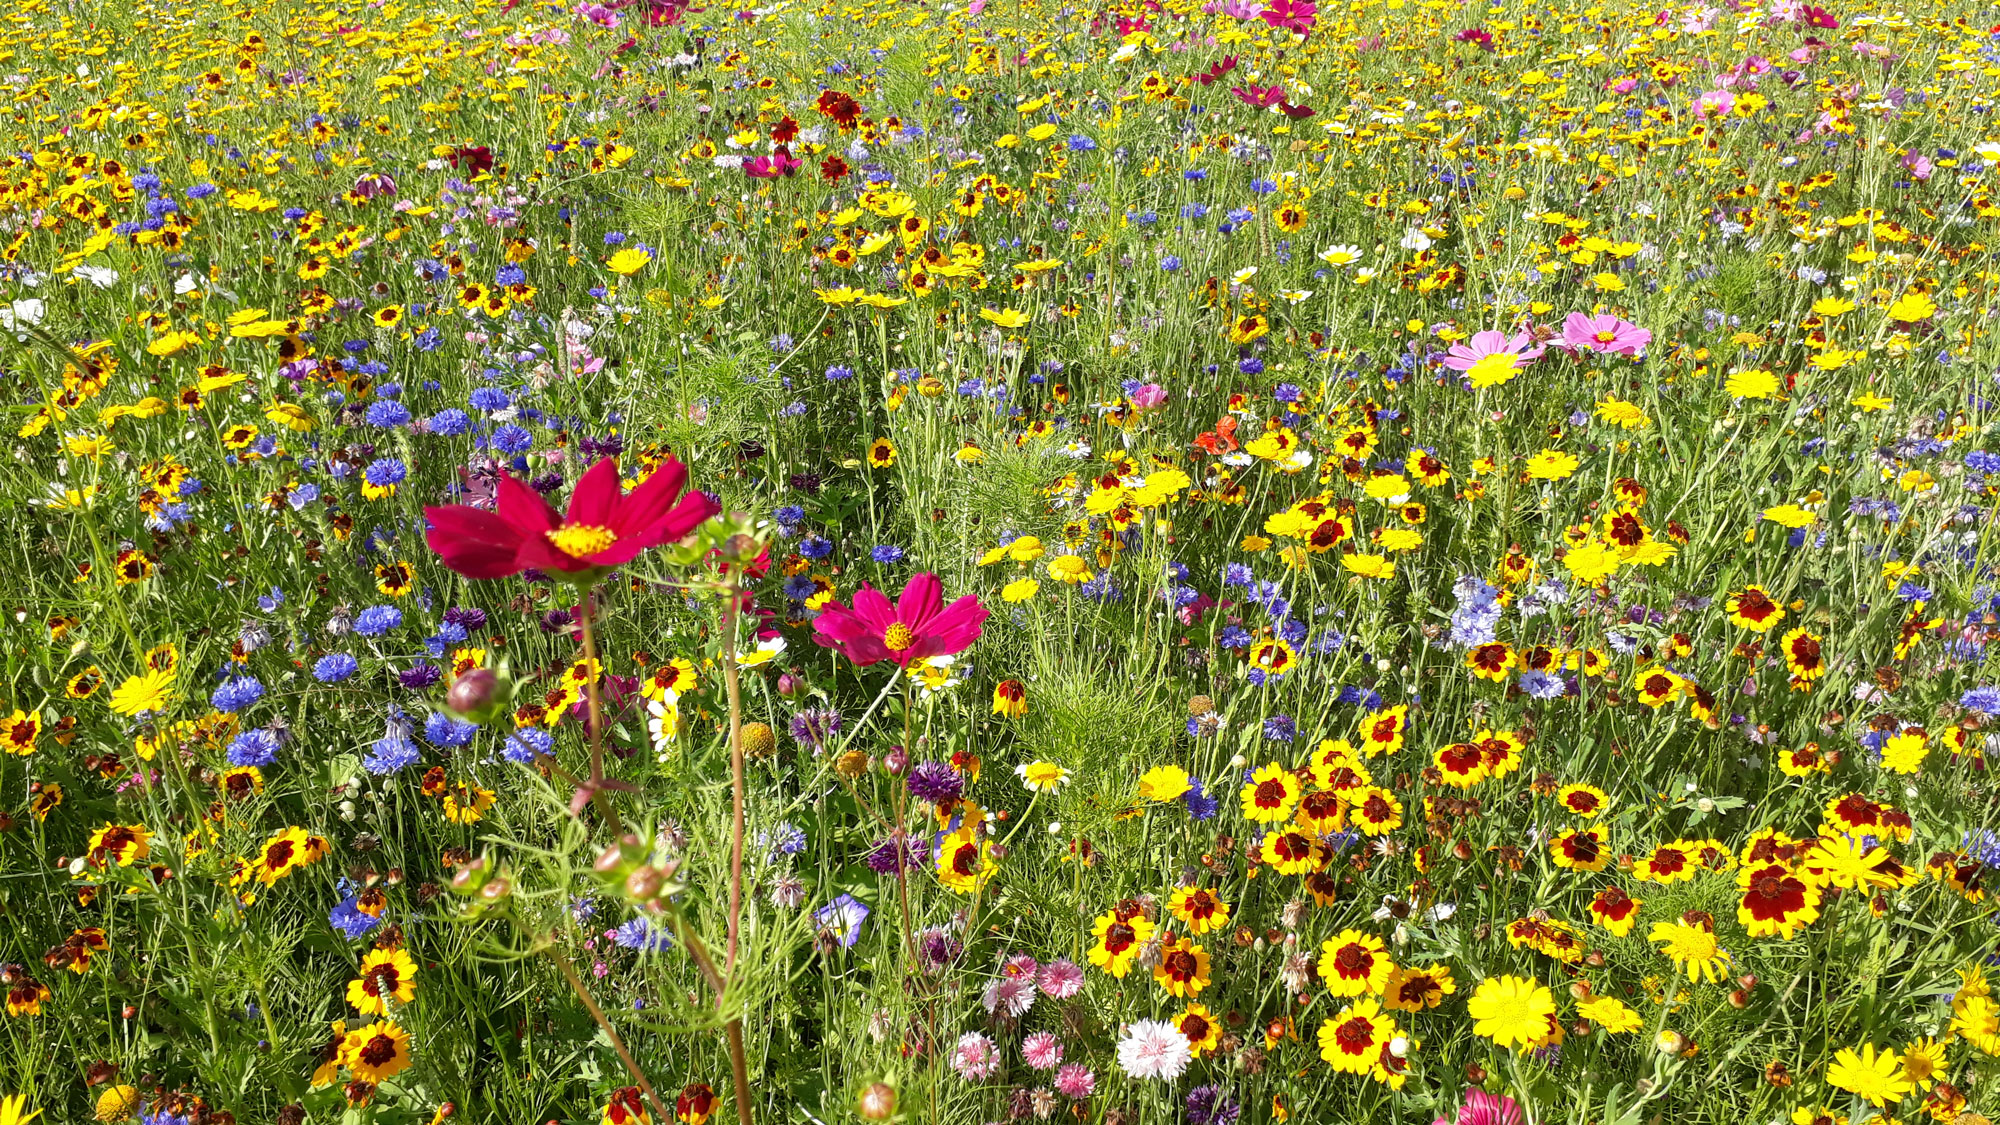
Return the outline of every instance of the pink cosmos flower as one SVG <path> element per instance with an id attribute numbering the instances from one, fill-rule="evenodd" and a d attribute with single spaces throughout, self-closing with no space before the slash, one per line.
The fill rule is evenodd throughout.
<path id="1" fill-rule="evenodd" d="M 1734 94 L 1727 90 L 1718 89 L 1705 92 L 1696 98 L 1694 108 L 1699 115 L 1706 117 L 1720 117 L 1728 115 L 1733 110 L 1735 103 Z"/>
<path id="2" fill-rule="evenodd" d="M 1580 312 L 1571 312 L 1565 320 L 1563 327 L 1563 345 L 1572 350 L 1587 350 L 1602 354 L 1639 355 L 1651 341 L 1653 333 L 1609 314 L 1590 316 Z"/>
<path id="3" fill-rule="evenodd" d="M 1143 412 L 1159 408 L 1167 402 L 1167 392 L 1159 384 L 1147 383 L 1132 392 L 1129 397 L 1135 410 Z"/>
<path id="4" fill-rule="evenodd" d="M 1283 86 L 1275 83 L 1267 88 L 1260 88 L 1253 83 L 1247 87 L 1232 87 L 1232 93 L 1246 104 L 1256 108 L 1265 108 L 1285 102 Z"/>
<path id="5" fill-rule="evenodd" d="M 1510 336 L 1495 330 L 1477 332 L 1466 342 L 1453 344 L 1442 363 L 1446 368 L 1466 373 L 1475 389 L 1502 384 L 1511 380 L 1518 372 L 1543 354 L 1546 349 L 1534 343 L 1534 338 L 1526 332 L 1518 332 Z"/>
<path id="6" fill-rule="evenodd" d="M 1057 1073 L 1055 1080 L 1056 1089 L 1065 1096 L 1074 1100 L 1083 1100 L 1091 1097 L 1094 1092 L 1096 1083 L 1094 1075 L 1087 1066 L 1077 1063 L 1070 1063 L 1062 1067 Z"/>
<path id="7" fill-rule="evenodd" d="M 1045 1071 L 1060 1065 L 1063 1053 L 1059 1040 L 1052 1032 L 1040 1031 L 1029 1036 L 1023 1041 L 1022 1050 L 1024 1061 L 1035 1070 Z"/>
<path id="8" fill-rule="evenodd" d="M 1273 29 L 1289 30 L 1304 35 L 1310 34 L 1316 20 L 1316 5 L 1306 0 L 1270 0 L 1270 6 L 1257 15 Z"/>
<path id="9" fill-rule="evenodd" d="M 975 595 L 965 595 L 947 607 L 943 605 L 940 579 L 929 571 L 912 577 L 895 604 L 865 581 L 854 596 L 852 609 L 833 601 L 814 619 L 815 643 L 838 650 L 862 667 L 889 659 L 904 668 L 919 660 L 962 652 L 979 638 L 988 612 Z"/>
<path id="10" fill-rule="evenodd" d="M 1083 969 L 1067 959 L 1059 959 L 1040 966 L 1037 976 L 1038 984 L 1044 994 L 1056 1000 L 1066 999 L 1075 995 L 1081 990 L 1084 979 Z"/>
<path id="11" fill-rule="evenodd" d="M 750 159 L 742 165 L 747 176 L 754 178 L 772 179 L 784 176 L 792 176 L 801 166 L 802 162 L 793 157 L 786 146 L 779 145 L 773 153 L 767 156 L 761 155 Z"/>
<path id="12" fill-rule="evenodd" d="M 1464 1102 L 1457 1113 L 1454 1122 L 1440 1116 L 1431 1125 L 1522 1125 L 1524 1116 L 1520 1106 L 1510 1097 L 1503 1095 L 1493 1095 L 1474 1087 L 1468 1091 Z"/>

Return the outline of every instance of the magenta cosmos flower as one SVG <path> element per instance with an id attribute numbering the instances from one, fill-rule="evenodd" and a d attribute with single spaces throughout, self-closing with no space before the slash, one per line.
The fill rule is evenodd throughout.
<path id="1" fill-rule="evenodd" d="M 1520 1106 L 1510 1097 L 1503 1095 L 1493 1095 L 1481 1089 L 1473 1088 L 1468 1091 L 1464 1102 L 1458 1111 L 1455 1120 L 1439 1117 L 1431 1125 L 1522 1125 L 1524 1116 Z"/>
<path id="2" fill-rule="evenodd" d="M 1306 0 L 1271 0 L 1269 7 L 1258 16 L 1272 28 L 1293 31 L 1303 35 L 1309 34 L 1313 28 L 1316 17 L 1316 5 Z"/>
<path id="3" fill-rule="evenodd" d="M 1609 354 L 1636 356 L 1650 343 L 1653 333 L 1610 314 L 1590 316 L 1580 312 L 1571 312 L 1564 321 L 1562 336 L 1565 347 Z"/>
<path id="4" fill-rule="evenodd" d="M 1465 373 L 1475 389 L 1504 384 L 1512 379 L 1530 363 L 1541 356 L 1546 349 L 1534 343 L 1534 338 L 1524 331 L 1509 336 L 1498 331 L 1488 330 L 1476 333 L 1468 341 L 1452 345 L 1442 363 L 1447 368 Z"/>
<path id="5" fill-rule="evenodd" d="M 578 578 L 625 563 L 649 547 L 678 541 L 719 510 L 718 505 L 698 491 L 682 495 L 687 470 L 671 457 L 628 495 L 622 494 L 616 462 L 602 459 L 583 475 L 573 491 L 567 515 L 561 516 L 529 486 L 503 472 L 497 490 L 497 513 L 463 505 L 426 507 L 428 544 L 447 566 L 473 579 L 503 578 L 529 568 Z"/>
<path id="6" fill-rule="evenodd" d="M 905 668 L 915 661 L 962 652 L 978 639 L 988 612 L 975 595 L 965 595 L 946 608 L 941 597 L 941 582 L 935 574 L 926 572 L 912 577 L 895 604 L 865 581 L 854 597 L 852 609 L 837 602 L 829 604 L 814 621 L 815 643 L 841 651 L 857 664 L 865 666 L 887 659 Z"/>

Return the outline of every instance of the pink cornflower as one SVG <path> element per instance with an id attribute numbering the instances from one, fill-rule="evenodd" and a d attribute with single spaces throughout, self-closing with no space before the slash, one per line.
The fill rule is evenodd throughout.
<path id="1" fill-rule="evenodd" d="M 1141 412 L 1157 409 L 1167 402 L 1167 392 L 1159 384 L 1147 383 L 1132 391 L 1129 397 L 1135 410 Z"/>
<path id="2" fill-rule="evenodd" d="M 1017 977 L 1023 976 L 1033 979 L 1036 975 L 1039 968 L 1034 956 L 1024 953 L 1016 953 L 1008 957 L 1003 963 L 1000 971 L 1003 976 Z"/>
<path id="3" fill-rule="evenodd" d="M 1523 1113 L 1520 1106 L 1510 1097 L 1503 1095 L 1492 1095 L 1481 1089 L 1474 1088 L 1469 1090 L 1454 1120 L 1439 1117 L 1431 1125 L 1523 1125 Z"/>
<path id="4" fill-rule="evenodd" d="M 1033 1005 L 1036 996 L 1034 976 L 1002 975 L 989 983 L 982 997 L 982 1003 L 989 1015 L 1002 1015 L 1008 1018 L 1017 1018 L 1026 1013 Z"/>
<path id="5" fill-rule="evenodd" d="M 1525 332 L 1518 332 L 1510 336 L 1498 331 L 1489 330 L 1476 333 L 1466 342 L 1453 344 L 1442 362 L 1446 368 L 1466 373 L 1474 389 L 1500 385 L 1512 380 L 1527 365 L 1542 355 L 1545 349 L 1535 344 L 1532 336 Z"/>
<path id="6" fill-rule="evenodd" d="M 963 1034 L 956 1043 L 951 1060 L 952 1069 L 967 1081 L 981 1081 L 996 1073 L 1000 1064 L 1000 1053 L 994 1041 L 982 1033 L 974 1031 Z"/>
<path id="7" fill-rule="evenodd" d="M 1117 1045 L 1117 1056 L 1120 1067 L 1130 1077 L 1144 1079 L 1158 1078 L 1170 1080 L 1179 1078 L 1192 1060 L 1192 1051 L 1187 1039 L 1173 1023 L 1159 1020 L 1140 1020 L 1127 1025 Z"/>
<path id="8" fill-rule="evenodd" d="M 1091 1097 L 1094 1092 L 1096 1081 L 1094 1075 L 1087 1066 L 1077 1063 L 1070 1063 L 1062 1067 L 1057 1073 L 1055 1080 L 1055 1088 L 1065 1096 L 1074 1100 L 1083 1100 Z"/>
<path id="9" fill-rule="evenodd" d="M 1060 1043 L 1052 1032 L 1040 1031 L 1029 1036 L 1023 1041 L 1022 1050 L 1024 1061 L 1035 1070 L 1046 1071 L 1061 1064 L 1063 1053 Z"/>
<path id="10" fill-rule="evenodd" d="M 1589 315 L 1573 311 L 1565 318 L 1562 337 L 1564 345 L 1572 350 L 1587 350 L 1603 354 L 1638 355 L 1651 341 L 1653 333 L 1609 314 Z"/>
<path id="11" fill-rule="evenodd" d="M 1062 1000 L 1074 996 L 1081 990 L 1084 979 L 1083 969 L 1066 959 L 1059 959 L 1039 967 L 1037 982 L 1042 992 L 1053 999 Z"/>

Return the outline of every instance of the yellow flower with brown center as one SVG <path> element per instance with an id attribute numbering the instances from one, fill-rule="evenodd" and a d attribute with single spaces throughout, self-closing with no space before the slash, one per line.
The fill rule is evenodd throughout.
<path id="1" fill-rule="evenodd" d="M 1349 997 L 1382 992 L 1387 986 L 1396 966 L 1386 953 L 1385 946 L 1379 937 L 1348 928 L 1323 942 L 1318 972 L 1334 997 Z"/>
<path id="2" fill-rule="evenodd" d="M 341 1048 L 341 1060 L 360 1081 L 377 1084 L 407 1068 L 411 1062 L 409 1033 L 392 1021 L 381 1020 L 347 1034 Z"/>
<path id="3" fill-rule="evenodd" d="M 406 951 L 399 949 L 371 950 L 362 960 L 357 978 L 349 982 L 347 993 L 348 1002 L 363 1015 L 387 1015 L 389 1003 L 406 1004 L 414 1000 L 416 967 Z"/>
<path id="4" fill-rule="evenodd" d="M 1200 944 L 1169 936 L 1163 943 L 1159 961 L 1153 971 L 1154 980 L 1169 994 L 1176 997 L 1189 997 L 1197 995 L 1209 985 L 1210 957 Z"/>

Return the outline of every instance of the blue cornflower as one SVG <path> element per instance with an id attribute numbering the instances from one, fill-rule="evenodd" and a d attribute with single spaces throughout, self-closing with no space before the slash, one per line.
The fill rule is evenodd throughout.
<path id="1" fill-rule="evenodd" d="M 363 477 L 366 482 L 379 488 L 385 488 L 401 483 L 407 476 L 407 467 L 401 460 L 391 457 L 374 459 L 363 471 Z"/>
<path id="2" fill-rule="evenodd" d="M 388 605 L 379 605 L 366 608 L 353 620 L 353 632 L 365 637 L 373 637 L 380 636 L 400 626 L 403 622 L 402 612 L 398 608 Z"/>
<path id="3" fill-rule="evenodd" d="M 655 928 L 647 919 L 635 918 L 619 926 L 613 933 L 613 941 L 623 948 L 646 952 L 660 952 L 672 946 L 671 936 L 663 929 Z"/>
<path id="4" fill-rule="evenodd" d="M 226 751 L 227 759 L 232 766 L 243 767 L 262 767 L 270 765 L 274 761 L 279 745 L 278 736 L 271 730 L 259 728 L 239 733 L 231 742 Z"/>
<path id="5" fill-rule="evenodd" d="M 380 775 L 393 774 L 416 762 L 421 754 L 411 737 L 409 724 L 400 712 L 392 712 L 386 724 L 384 736 L 373 744 L 371 752 L 363 760 L 363 766 L 372 773 Z"/>
<path id="6" fill-rule="evenodd" d="M 355 657 L 346 653 L 333 653 L 320 658 L 313 667 L 312 674 L 319 681 L 325 683 L 337 683 L 352 677 L 359 670 L 359 663 Z"/>
<path id="7" fill-rule="evenodd" d="M 787 822 L 783 822 L 773 828 L 769 833 L 766 841 L 775 855 L 788 856 L 796 855 L 803 851 L 807 844 L 807 836 L 804 830 Z"/>
<path id="8" fill-rule="evenodd" d="M 476 724 L 455 720 L 440 712 L 433 712 L 426 721 L 424 733 L 427 740 L 442 748 L 455 748 L 470 743 L 479 730 Z"/>
<path id="9" fill-rule="evenodd" d="M 264 686 L 254 676 L 242 675 L 226 681 L 212 693 L 210 703 L 215 710 L 226 713 L 239 711 L 256 703 L 264 693 Z"/>
<path id="10" fill-rule="evenodd" d="M 1532 669 L 1522 673 L 1519 679 L 1519 686 L 1523 693 L 1537 700 L 1551 700 L 1560 698 L 1567 693 L 1567 684 L 1565 680 L 1546 671 L 1538 669 Z"/>
<path id="11" fill-rule="evenodd" d="M 885 544 L 876 546 L 871 552 L 871 558 L 874 562 L 882 564 L 893 564 L 901 561 L 904 556 L 904 549 L 898 546 Z"/>
<path id="12" fill-rule="evenodd" d="M 518 728 L 509 735 L 502 748 L 502 754 L 510 761 L 524 765 L 532 764 L 538 754 L 551 754 L 554 739 L 548 732 L 537 727 Z"/>
<path id="13" fill-rule="evenodd" d="M 369 914 L 359 908 L 357 896 L 350 895 L 333 908 L 328 917 L 329 924 L 351 941 L 357 940 L 371 933 L 383 920 L 378 916 Z"/>
<path id="14" fill-rule="evenodd" d="M 472 425 L 470 417 L 462 410 L 455 408 L 448 408 L 438 412 L 429 419 L 428 426 L 431 433 L 444 436 L 459 436 L 468 432 Z"/>
<path id="15" fill-rule="evenodd" d="M 477 411 L 495 412 L 506 409 L 511 403 L 511 398 L 504 390 L 493 387 L 481 387 L 472 391 L 468 398 L 468 404 Z"/>
<path id="16" fill-rule="evenodd" d="M 533 438 L 530 432 L 515 424 L 507 424 L 496 429 L 489 439 L 492 446 L 505 454 L 523 454 L 533 446 Z"/>
<path id="17" fill-rule="evenodd" d="M 1193 819 L 1200 821 L 1214 817 L 1219 809 L 1220 803 L 1218 799 L 1207 794 L 1204 786 L 1199 778 L 1190 777 L 1190 788 L 1182 795 L 1182 800 Z"/>
<path id="18" fill-rule="evenodd" d="M 1985 685 L 1970 688 L 1962 694 L 1959 701 L 1960 707 L 1987 715 L 2000 714 L 2000 687 Z"/>

